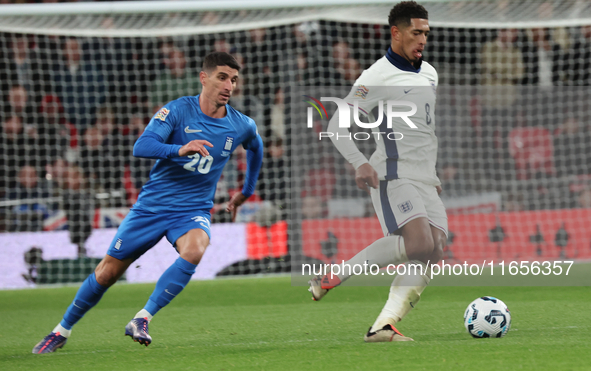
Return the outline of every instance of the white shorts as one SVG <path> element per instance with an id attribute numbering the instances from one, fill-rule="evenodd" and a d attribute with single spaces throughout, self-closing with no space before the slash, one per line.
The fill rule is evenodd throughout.
<path id="1" fill-rule="evenodd" d="M 444 204 L 439 197 L 435 186 L 430 185 L 405 179 L 397 179 L 388 181 L 380 181 L 377 189 L 371 188 L 371 196 L 374 207 L 385 236 L 393 234 L 411 220 L 421 217 L 426 217 L 431 225 L 441 230 L 448 236 L 448 221 Z"/>

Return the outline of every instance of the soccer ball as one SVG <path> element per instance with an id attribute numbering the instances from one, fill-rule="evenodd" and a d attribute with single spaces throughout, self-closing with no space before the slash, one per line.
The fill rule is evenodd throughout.
<path id="1" fill-rule="evenodd" d="M 504 302 L 496 298 L 488 296 L 484 296 L 473 301 L 468 307 L 465 312 L 464 319 L 464 324 L 467 330 L 473 337 L 477 338 L 502 337 L 506 335 L 510 328 L 511 322 L 511 314 Z"/>

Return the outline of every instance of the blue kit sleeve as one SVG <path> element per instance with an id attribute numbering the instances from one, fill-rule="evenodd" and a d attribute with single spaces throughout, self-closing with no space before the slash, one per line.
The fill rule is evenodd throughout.
<path id="1" fill-rule="evenodd" d="M 245 148 L 247 149 L 247 169 L 242 194 L 249 197 L 254 193 L 256 184 L 262 164 L 263 158 L 263 143 L 261 137 L 256 133 L 256 137 L 251 140 Z"/>
<path id="2" fill-rule="evenodd" d="M 165 144 L 162 137 L 154 132 L 146 130 L 135 143 L 133 150 L 133 155 L 136 157 L 140 157 L 157 159 L 161 159 L 179 157 L 178 153 L 182 146 L 173 144 Z"/>

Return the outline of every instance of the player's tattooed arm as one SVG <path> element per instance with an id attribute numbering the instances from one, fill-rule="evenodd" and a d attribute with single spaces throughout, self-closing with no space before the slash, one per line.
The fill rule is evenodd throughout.
<path id="1" fill-rule="evenodd" d="M 206 140 L 193 140 L 186 144 L 179 149 L 179 156 L 181 157 L 186 156 L 193 155 L 197 153 L 203 156 L 208 156 L 209 152 L 207 151 L 206 147 L 214 148 L 212 144 Z"/>

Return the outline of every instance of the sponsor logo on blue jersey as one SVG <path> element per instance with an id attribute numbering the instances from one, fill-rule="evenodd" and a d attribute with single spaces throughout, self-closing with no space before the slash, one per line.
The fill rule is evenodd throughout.
<path id="1" fill-rule="evenodd" d="M 184 129 L 185 133 L 191 134 L 189 133 L 197 133 L 202 132 L 202 130 L 190 129 L 190 126 L 186 126 L 185 131 Z"/>

